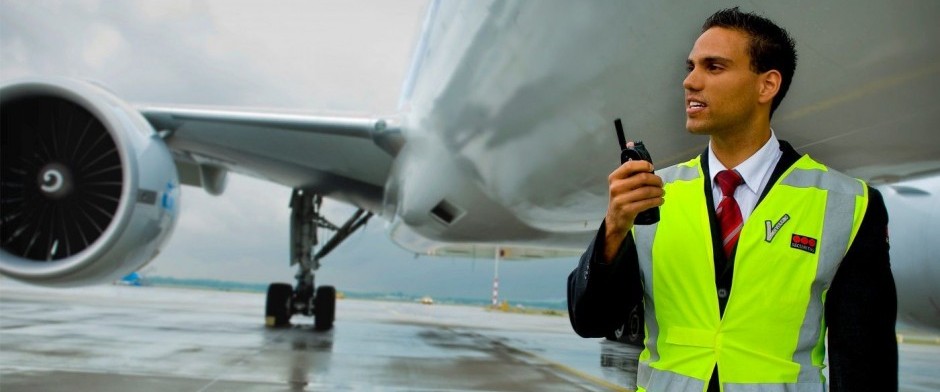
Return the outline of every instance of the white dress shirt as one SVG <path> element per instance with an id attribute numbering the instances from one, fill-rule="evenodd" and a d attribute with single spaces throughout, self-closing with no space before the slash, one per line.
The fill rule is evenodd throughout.
<path id="1" fill-rule="evenodd" d="M 735 190 L 734 197 L 740 207 L 743 220 L 746 222 L 768 182 L 774 169 L 782 155 L 780 144 L 771 128 L 771 136 L 764 146 L 743 162 L 733 169 L 737 171 L 745 182 Z M 708 154 L 708 160 L 713 194 L 714 208 L 718 207 L 723 197 L 721 190 L 715 180 L 717 173 L 727 169 L 717 158 L 709 145 Z"/>

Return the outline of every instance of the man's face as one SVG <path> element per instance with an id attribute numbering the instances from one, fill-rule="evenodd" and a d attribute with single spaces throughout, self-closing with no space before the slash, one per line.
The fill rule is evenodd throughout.
<path id="1" fill-rule="evenodd" d="M 706 30 L 696 41 L 688 58 L 689 73 L 683 83 L 686 99 L 687 129 L 693 134 L 722 135 L 732 135 L 753 125 L 757 119 L 758 109 L 759 75 L 752 70 L 748 50 L 749 39 L 745 32 L 718 27 Z"/>

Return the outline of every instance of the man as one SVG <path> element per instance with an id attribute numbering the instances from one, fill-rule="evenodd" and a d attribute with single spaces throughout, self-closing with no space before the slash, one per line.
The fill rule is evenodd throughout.
<path id="1" fill-rule="evenodd" d="M 766 19 L 734 8 L 720 11 L 708 18 L 688 57 L 688 75 L 683 83 L 686 94 L 686 127 L 691 133 L 710 137 L 708 149 L 691 161 L 653 173 L 652 165 L 642 161 L 627 162 L 609 175 L 610 202 L 605 220 L 568 281 L 569 316 L 576 332 L 583 337 L 602 337 L 625 322 L 628 311 L 643 301 L 647 337 L 638 370 L 637 388 L 652 391 L 729 391 L 824 391 L 823 373 L 827 330 L 831 391 L 897 390 L 896 294 L 888 260 L 887 215 L 880 193 L 858 180 L 852 179 L 797 153 L 786 141 L 778 140 L 770 126 L 770 118 L 786 94 L 796 67 L 795 47 L 787 32 Z M 659 206 L 662 220 L 654 226 L 633 226 L 637 213 Z"/>

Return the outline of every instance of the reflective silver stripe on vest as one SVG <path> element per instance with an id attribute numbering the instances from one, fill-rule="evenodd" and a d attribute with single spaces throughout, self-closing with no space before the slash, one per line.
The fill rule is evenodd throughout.
<path id="1" fill-rule="evenodd" d="M 645 362 L 639 362 L 638 367 L 636 384 L 638 387 L 647 388 L 650 380 L 653 369 Z"/>
<path id="2" fill-rule="evenodd" d="M 801 366 L 798 382 L 809 383 L 821 383 L 821 369 L 812 365 L 812 352 L 820 338 L 821 330 L 820 326 L 824 316 L 823 291 L 828 289 L 828 285 L 832 280 L 848 248 L 848 242 L 853 228 L 856 197 L 864 194 L 863 184 L 857 180 L 835 172 L 826 172 L 819 170 L 807 170 L 795 169 L 780 184 L 801 188 L 816 188 L 828 191 L 827 195 L 820 251 L 815 280 L 811 288 L 810 301 L 800 331 L 798 341 L 793 360 Z M 734 389 L 734 391 L 762 391 L 765 389 Z M 820 390 L 817 384 L 816 389 L 792 389 L 796 391 L 809 390 Z M 782 391 L 791 389 L 771 389 Z"/>
<path id="3" fill-rule="evenodd" d="M 864 190 L 860 181 L 837 172 L 817 170 L 795 169 L 787 177 L 783 179 L 782 184 L 800 188 L 807 188 L 812 187 L 846 195 L 860 196 L 864 195 Z"/>
<path id="4" fill-rule="evenodd" d="M 690 181 L 699 178 L 700 175 L 699 170 L 697 165 L 693 166 L 688 166 L 684 164 L 674 165 L 660 171 L 660 172 L 656 174 L 663 178 L 664 184 L 666 184 L 677 181 Z"/>
<path id="5" fill-rule="evenodd" d="M 647 330 L 646 348 L 650 351 L 649 361 L 654 362 L 660 359 L 657 348 L 657 339 L 660 334 L 658 323 L 655 317 L 655 303 L 652 297 L 653 290 L 652 263 L 652 242 L 659 223 L 646 226 L 634 226 L 636 247 L 638 256 L 640 276 L 644 288 L 643 292 L 644 320 Z M 643 272 L 649 270 L 649 274 Z"/>
<path id="6" fill-rule="evenodd" d="M 651 392 L 672 392 L 703 391 L 705 388 L 705 381 L 668 371 L 650 368 L 647 364 L 641 363 L 638 369 L 638 373 L 637 386 L 645 389 Z M 641 384 L 641 376 L 644 381 Z"/>
<path id="7" fill-rule="evenodd" d="M 825 392 L 825 385 L 818 382 L 814 383 L 794 384 L 741 384 L 723 383 L 723 388 L 724 392 Z"/>

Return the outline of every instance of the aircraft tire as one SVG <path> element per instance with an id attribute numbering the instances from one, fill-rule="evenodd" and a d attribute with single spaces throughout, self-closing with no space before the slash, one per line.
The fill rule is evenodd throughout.
<path id="1" fill-rule="evenodd" d="M 315 330 L 325 331 L 332 328 L 335 317 L 336 291 L 333 286 L 321 286 L 317 288 L 314 300 L 315 326 Z"/>
<path id="2" fill-rule="evenodd" d="M 291 316 L 290 308 L 291 304 L 291 297 L 293 293 L 293 289 L 289 284 L 283 283 L 273 283 L 269 285 L 267 295 L 265 317 L 265 325 L 268 327 L 281 327 L 289 325 L 289 321 Z"/>

